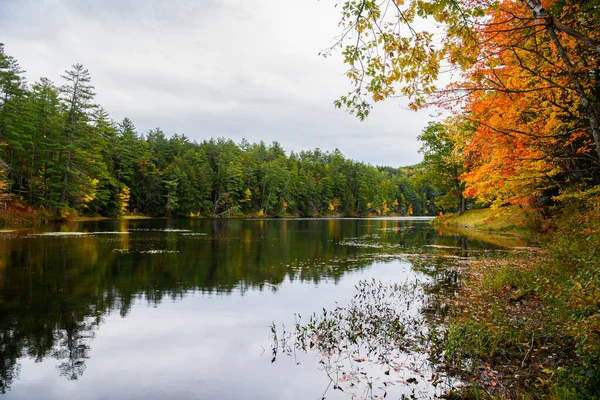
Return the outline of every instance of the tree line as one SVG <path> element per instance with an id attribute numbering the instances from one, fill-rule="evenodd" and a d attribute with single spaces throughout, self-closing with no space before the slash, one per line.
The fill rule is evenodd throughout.
<path id="1" fill-rule="evenodd" d="M 424 164 L 406 168 L 376 167 L 347 159 L 339 151 L 325 152 L 318 150 L 286 153 L 278 143 L 237 143 L 223 138 L 203 140 L 200 144 L 178 133 L 169 137 L 158 128 L 141 135 L 128 117 L 117 123 L 113 122 L 106 111 L 94 102 L 95 94 L 89 71 L 80 64 L 75 64 L 62 75 L 63 82 L 58 86 L 45 77 L 29 86 L 17 61 L 6 53 L 0 44 L 0 167 L 2 171 L 0 186 L 5 202 L 19 201 L 48 210 L 56 216 L 65 216 L 72 213 L 114 216 L 133 213 L 154 216 L 233 216 L 237 215 L 309 217 L 327 215 L 436 215 L 435 201 L 439 194 L 423 177 L 426 170 Z"/>

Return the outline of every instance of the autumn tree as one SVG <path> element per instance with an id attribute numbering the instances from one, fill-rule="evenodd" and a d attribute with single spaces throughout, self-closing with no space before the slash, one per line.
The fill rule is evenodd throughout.
<path id="1" fill-rule="evenodd" d="M 548 27 L 536 25 L 537 20 L 525 17 L 530 12 L 522 3 L 506 2 L 478 32 L 482 39 L 481 53 L 485 56 L 487 68 L 473 68 L 466 76 L 466 80 L 458 85 L 467 91 L 469 100 L 465 107 L 465 116 L 473 122 L 476 130 L 465 149 L 470 172 L 465 175 L 468 195 L 478 198 L 481 202 L 499 205 L 505 203 L 530 203 L 545 191 L 550 193 L 578 182 L 597 182 L 599 161 L 594 146 L 593 131 L 573 82 L 582 83 L 582 79 L 573 80 L 570 72 L 558 55 L 560 43 L 545 35 Z M 572 48 L 571 60 L 579 59 L 582 67 L 585 63 L 585 53 Z M 567 36 L 563 43 L 578 47 Z M 590 94 L 594 91 L 589 86 L 585 91 Z"/>
<path id="2" fill-rule="evenodd" d="M 376 102 L 395 95 L 407 96 L 413 109 L 431 104 L 446 107 L 472 121 L 475 132 L 465 149 L 465 159 L 471 172 L 467 177 L 467 193 L 487 203 L 526 202 L 543 192 L 571 185 L 574 181 L 594 184 L 600 181 L 600 132 L 598 128 L 600 109 L 598 87 L 600 46 L 600 17 L 595 5 L 573 1 L 506 0 L 490 1 L 385 1 L 380 3 L 365 0 L 344 2 L 342 8 L 342 34 L 333 49 L 340 48 L 349 67 L 347 73 L 355 89 L 335 102 L 338 107 L 346 107 L 363 120 L 371 109 L 369 98 Z M 461 78 L 442 90 L 435 86 L 442 70 L 461 71 Z M 441 38 L 433 34 L 434 30 L 443 31 Z"/>

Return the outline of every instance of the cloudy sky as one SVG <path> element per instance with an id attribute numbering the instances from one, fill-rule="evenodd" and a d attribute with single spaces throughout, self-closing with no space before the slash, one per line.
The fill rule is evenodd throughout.
<path id="1" fill-rule="evenodd" d="M 81 63 L 90 71 L 97 94 L 96 100 L 118 121 L 125 117 L 132 119 L 141 134 L 158 126 L 168 134 L 183 133 L 195 140 L 221 136 L 239 142 L 243 137 L 250 141 L 280 142 L 286 150 L 320 149 L 329 150 L 340 149 L 347 157 L 379 165 L 401 166 L 420 162 L 417 136 L 430 118 L 431 111 L 413 112 L 408 110 L 404 100 L 393 99 L 378 104 L 366 122 L 360 122 L 355 117 L 333 107 L 334 100 L 351 89 L 350 83 L 344 76 L 345 68 L 339 56 L 324 58 L 317 55 L 338 33 L 339 8 L 334 8 L 335 0 L 6 0 L 0 0 L 0 42 L 5 42 L 5 50 L 20 62 L 30 83 L 44 76 L 60 84 L 60 74 L 73 63 Z"/>

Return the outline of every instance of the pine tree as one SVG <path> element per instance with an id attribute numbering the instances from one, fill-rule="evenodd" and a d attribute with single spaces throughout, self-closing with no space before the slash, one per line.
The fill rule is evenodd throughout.
<path id="1" fill-rule="evenodd" d="M 85 173 L 78 167 L 78 163 L 86 159 L 86 149 L 90 146 L 89 137 L 85 134 L 89 133 L 87 124 L 90 112 L 95 106 L 92 102 L 95 95 L 94 88 L 90 83 L 91 79 L 89 71 L 80 64 L 75 64 L 61 76 L 66 82 L 60 89 L 66 114 L 62 142 L 58 154 L 58 159 L 62 162 L 60 174 L 62 175 L 57 205 L 61 207 L 68 206 L 67 202 L 69 193 L 77 191 L 77 182 L 86 179 Z"/>

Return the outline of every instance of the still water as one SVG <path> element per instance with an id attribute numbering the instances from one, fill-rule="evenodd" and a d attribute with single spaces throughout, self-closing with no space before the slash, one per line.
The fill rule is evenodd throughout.
<path id="1" fill-rule="evenodd" d="M 435 230 L 426 219 L 397 219 L 239 220 L 134 220 L 85 222 L 0 232 L 0 399 L 320 399 L 330 381 L 322 367 L 320 355 L 309 352 L 271 362 L 271 324 L 293 326 L 295 313 L 306 315 L 350 301 L 360 280 L 375 278 L 384 282 L 435 281 L 438 273 L 428 265 L 428 254 L 462 258 L 478 252 L 497 252 L 522 243 L 493 244 Z M 351 399 L 353 394 L 332 389 L 325 394 L 327 399 Z M 399 385 L 394 397 L 411 391 Z M 416 393 L 424 398 L 432 395 L 425 389 Z M 418 267 L 411 260 L 420 255 Z"/>

